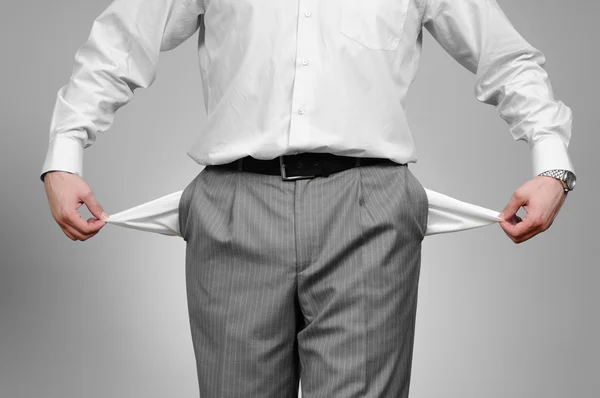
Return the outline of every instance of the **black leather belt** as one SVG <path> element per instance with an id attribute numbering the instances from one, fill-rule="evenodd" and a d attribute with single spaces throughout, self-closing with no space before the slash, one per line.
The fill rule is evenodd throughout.
<path id="1" fill-rule="evenodd" d="M 245 157 L 226 164 L 212 165 L 209 167 L 222 167 L 227 169 L 272 175 L 281 175 L 283 180 L 293 180 L 313 178 L 319 176 L 327 177 L 331 174 L 359 166 L 386 163 L 401 165 L 386 158 L 360 157 L 352 157 L 336 155 L 328 153 L 322 153 L 306 152 L 292 155 L 283 155 L 273 159 L 268 160 L 256 159 L 250 156 Z"/>

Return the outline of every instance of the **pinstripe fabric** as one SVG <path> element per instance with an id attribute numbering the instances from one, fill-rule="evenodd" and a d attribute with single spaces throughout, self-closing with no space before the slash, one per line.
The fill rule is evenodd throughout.
<path id="1" fill-rule="evenodd" d="M 410 379 L 422 241 L 425 235 L 428 204 L 425 190 L 406 165 L 393 164 L 358 167 L 324 177 L 284 182 L 280 177 L 228 170 L 209 165 L 184 189 L 179 206 L 181 231 L 186 243 L 186 279 L 191 330 L 197 365 L 201 398 L 251 397 L 262 398 L 297 397 L 300 376 L 303 397 L 408 397 Z"/>

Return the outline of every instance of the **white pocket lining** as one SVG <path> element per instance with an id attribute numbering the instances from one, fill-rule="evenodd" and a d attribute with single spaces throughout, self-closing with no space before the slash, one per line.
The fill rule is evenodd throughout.
<path id="1" fill-rule="evenodd" d="M 481 227 L 502 221 L 498 216 L 499 212 L 458 200 L 443 194 L 425 188 L 429 204 L 426 236 L 437 234 L 455 232 Z M 102 220 L 113 225 L 171 236 L 181 236 L 179 229 L 179 203 L 183 190 L 181 190 L 111 215 L 107 218 Z"/>

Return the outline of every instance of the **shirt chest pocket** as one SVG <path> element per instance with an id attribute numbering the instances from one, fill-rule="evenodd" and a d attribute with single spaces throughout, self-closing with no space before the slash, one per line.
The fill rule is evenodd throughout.
<path id="1" fill-rule="evenodd" d="M 339 31 L 345 36 L 359 43 L 368 48 L 376 50 L 395 50 L 398 46 L 402 34 L 410 0 L 342 0 L 341 12 L 339 26 Z"/>

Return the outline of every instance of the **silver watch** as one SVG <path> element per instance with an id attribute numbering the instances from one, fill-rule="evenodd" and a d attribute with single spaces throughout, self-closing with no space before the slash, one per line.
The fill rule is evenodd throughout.
<path id="1" fill-rule="evenodd" d="M 552 169 L 554 170 L 549 170 L 541 173 L 537 176 L 549 176 L 557 179 L 561 181 L 563 185 L 565 192 L 573 191 L 576 181 L 576 177 L 574 173 L 570 171 L 566 170 Z"/>

